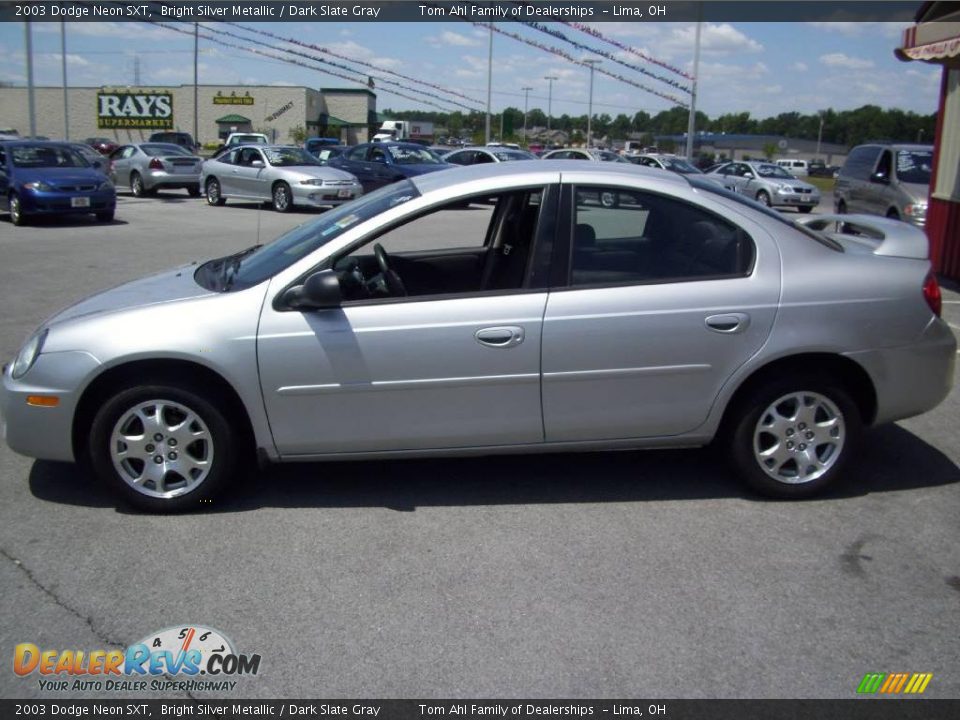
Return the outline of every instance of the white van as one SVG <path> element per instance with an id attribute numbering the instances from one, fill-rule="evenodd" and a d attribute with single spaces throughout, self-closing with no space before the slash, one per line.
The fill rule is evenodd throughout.
<path id="1" fill-rule="evenodd" d="M 809 164 L 807 160 L 793 159 L 778 159 L 774 162 L 779 166 L 782 167 L 788 172 L 796 177 L 806 177 L 809 173 Z"/>

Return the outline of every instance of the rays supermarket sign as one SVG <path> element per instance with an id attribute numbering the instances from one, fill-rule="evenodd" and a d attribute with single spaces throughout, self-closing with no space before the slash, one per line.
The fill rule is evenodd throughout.
<path id="1" fill-rule="evenodd" d="M 148 129 L 155 130 L 173 129 L 173 97 L 171 92 L 130 90 L 114 91 L 103 90 L 97 93 L 97 109 L 98 129 Z"/>

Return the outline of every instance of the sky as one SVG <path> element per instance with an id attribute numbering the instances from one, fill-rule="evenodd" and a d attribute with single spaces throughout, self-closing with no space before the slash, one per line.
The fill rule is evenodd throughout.
<path id="1" fill-rule="evenodd" d="M 893 56 L 906 23 L 741 23 L 705 22 L 702 27 L 697 108 L 713 118 L 726 113 L 747 111 L 756 119 L 788 112 L 814 113 L 823 109 L 846 110 L 869 104 L 926 114 L 935 113 L 941 68 L 917 62 L 902 63 Z M 486 107 L 489 30 L 467 22 L 393 23 L 279 22 L 243 25 L 284 38 L 280 41 L 217 23 L 201 23 L 201 32 L 227 31 L 280 47 L 294 48 L 350 67 L 354 72 L 333 71 L 366 80 L 368 75 L 399 83 L 400 88 L 375 79 L 379 110 L 455 110 L 464 108 L 415 93 L 419 89 L 482 110 Z M 142 86 L 193 84 L 193 38 L 156 25 L 128 22 L 66 23 L 68 82 L 69 86 L 133 85 L 138 71 Z M 661 95 L 690 98 L 671 83 L 690 86 L 682 75 L 569 27 L 553 24 L 569 38 L 610 56 L 606 58 L 514 22 L 496 26 L 538 43 L 559 48 L 574 59 L 599 58 L 600 68 L 632 81 L 632 85 L 596 72 L 594 78 L 593 113 L 657 113 L 676 104 Z M 524 109 L 524 87 L 529 87 L 529 107 L 548 110 L 548 76 L 556 76 L 552 89 L 552 115 L 585 115 L 589 101 L 589 71 L 583 66 L 501 34 L 494 33 L 492 112 L 508 106 Z M 365 85 L 329 74 L 306 58 L 292 58 L 315 66 L 306 68 L 200 39 L 199 78 L 201 84 L 256 85 L 301 85 L 309 87 L 361 87 Z M 687 74 L 693 74 L 694 23 L 608 22 L 589 24 L 605 38 Z M 60 23 L 33 23 L 34 75 L 36 85 L 61 86 Z M 0 23 L 0 81 L 26 85 L 25 34 L 23 23 Z M 327 49 L 334 53 L 471 97 L 471 101 L 368 67 L 286 43 L 287 38 Z M 218 39 L 276 55 L 280 52 L 217 34 Z M 618 58 L 661 77 L 656 79 L 610 60 Z M 391 89 L 419 100 L 392 94 Z"/>

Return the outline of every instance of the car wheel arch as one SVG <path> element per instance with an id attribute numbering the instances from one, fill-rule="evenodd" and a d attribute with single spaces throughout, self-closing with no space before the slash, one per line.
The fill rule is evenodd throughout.
<path id="1" fill-rule="evenodd" d="M 237 391 L 221 374 L 207 366 L 187 360 L 170 358 L 164 359 L 136 360 L 108 367 L 92 379 L 83 390 L 74 413 L 72 425 L 72 445 L 74 458 L 81 460 L 85 459 L 87 437 L 98 410 L 110 397 L 124 388 L 161 382 L 193 388 L 217 401 L 226 404 L 225 413 L 234 424 L 239 435 L 238 446 L 249 450 L 252 459 L 256 447 L 255 434 L 250 416 Z"/>
<path id="2" fill-rule="evenodd" d="M 857 407 L 864 427 L 871 425 L 876 417 L 878 403 L 874 383 L 866 369 L 855 361 L 840 354 L 825 352 L 811 352 L 777 358 L 751 370 L 737 385 L 726 401 L 718 427 L 717 435 L 725 432 L 734 424 L 737 415 L 749 401 L 753 392 L 773 379 L 800 373 L 807 375 L 813 374 L 822 375 L 823 380 L 836 382 L 849 393 Z"/>

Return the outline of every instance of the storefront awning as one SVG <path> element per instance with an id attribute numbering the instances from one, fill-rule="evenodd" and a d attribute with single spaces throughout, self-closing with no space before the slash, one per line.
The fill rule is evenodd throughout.
<path id="1" fill-rule="evenodd" d="M 904 61 L 911 61 L 916 60 L 937 63 L 960 57 L 960 22 L 929 22 L 918 24 L 904 30 L 901 47 L 896 48 L 894 52 L 897 58 Z"/>
<path id="2" fill-rule="evenodd" d="M 250 119 L 238 114 L 230 114 L 220 118 L 215 121 L 217 123 L 225 123 L 236 124 L 249 123 L 252 121 Z"/>
<path id="3" fill-rule="evenodd" d="M 325 125 L 329 127 L 349 127 L 358 125 L 357 123 L 353 123 L 330 115 L 320 115 L 317 125 Z"/>

